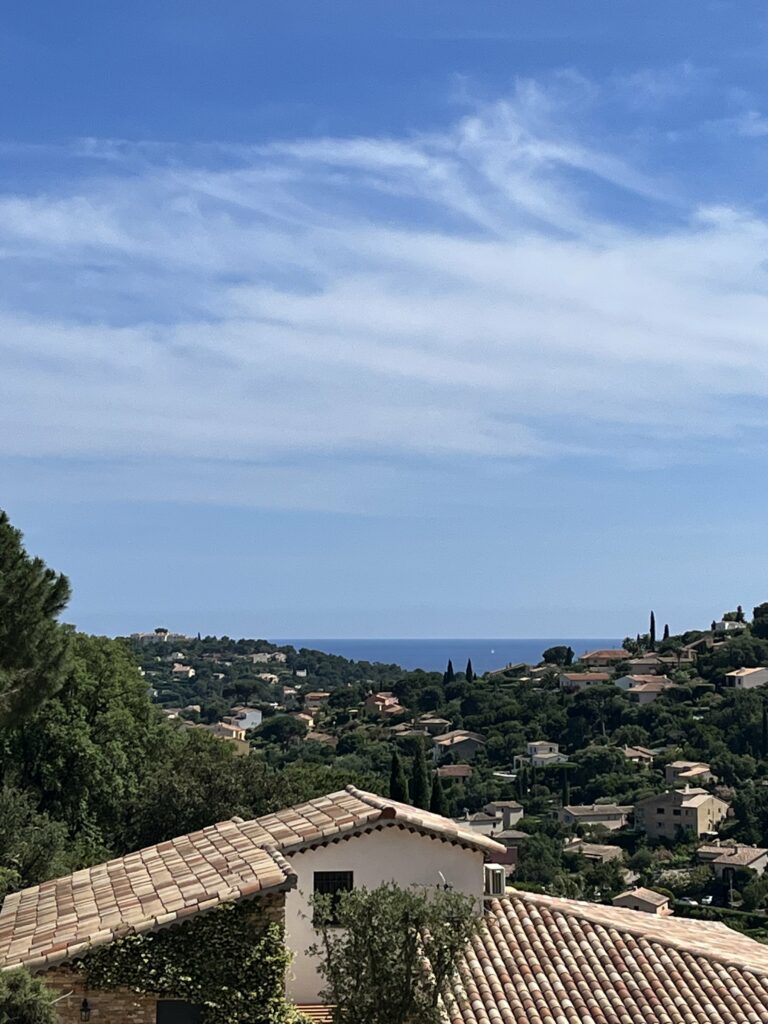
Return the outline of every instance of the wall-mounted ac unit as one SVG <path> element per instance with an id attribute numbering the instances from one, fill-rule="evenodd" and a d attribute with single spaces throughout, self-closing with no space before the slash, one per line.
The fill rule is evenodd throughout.
<path id="1" fill-rule="evenodd" d="M 494 864 L 486 864 L 484 867 L 484 895 L 487 897 L 499 897 L 505 895 L 506 887 L 506 880 L 505 869 L 502 865 Z"/>

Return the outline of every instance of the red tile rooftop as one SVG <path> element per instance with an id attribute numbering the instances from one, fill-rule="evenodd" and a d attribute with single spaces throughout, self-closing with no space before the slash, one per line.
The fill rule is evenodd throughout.
<path id="1" fill-rule="evenodd" d="M 293 887 L 296 876 L 283 856 L 343 836 L 385 827 L 403 827 L 481 851 L 491 858 L 504 853 L 504 846 L 465 825 L 349 786 L 344 790 L 249 821 L 233 819 L 7 896 L 0 912 L 0 969 L 24 964 L 37 971 L 83 954 L 92 946 L 108 943 L 121 934 L 151 931 L 220 904 Z"/>
<path id="2" fill-rule="evenodd" d="M 768 1019 L 768 948 L 717 923 L 673 920 L 635 911 L 519 892 L 491 903 L 480 931 L 461 960 L 456 978 L 444 1000 L 448 1024 L 742 1024 L 764 1024 Z"/>

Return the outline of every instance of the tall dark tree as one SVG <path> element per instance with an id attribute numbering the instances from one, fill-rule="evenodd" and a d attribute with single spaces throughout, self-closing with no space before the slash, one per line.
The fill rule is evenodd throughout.
<path id="1" fill-rule="evenodd" d="M 414 806 L 425 810 L 429 809 L 431 796 L 431 781 L 426 759 L 424 741 L 420 737 L 413 759 L 412 768 L 411 785 L 410 789 L 412 802 Z"/>
<path id="2" fill-rule="evenodd" d="M 739 623 L 745 623 L 745 614 L 741 605 L 737 605 L 735 621 Z"/>
<path id="3" fill-rule="evenodd" d="M 562 806 L 568 806 L 570 803 L 570 781 L 567 767 L 563 766 L 561 770 L 561 780 L 562 784 L 561 789 Z"/>
<path id="4" fill-rule="evenodd" d="M 565 663 L 566 667 L 572 666 L 575 655 L 575 653 L 569 645 L 566 652 Z"/>
<path id="5" fill-rule="evenodd" d="M 666 641 L 670 639 L 670 632 L 669 625 L 665 623 L 663 634 L 663 640 Z"/>
<path id="6" fill-rule="evenodd" d="M 712 620 L 710 628 L 711 632 L 715 633 L 716 629 L 716 624 L 715 620 Z"/>
<path id="7" fill-rule="evenodd" d="M 409 803 L 408 784 L 404 769 L 398 751 L 394 750 L 392 755 L 390 777 L 390 798 L 404 803 Z"/>
<path id="8" fill-rule="evenodd" d="M 471 658 L 469 658 L 467 664 L 465 673 L 467 681 L 471 683 L 476 678 L 473 669 L 472 665 Z"/>
<path id="9" fill-rule="evenodd" d="M 650 616 L 649 641 L 649 648 L 651 651 L 655 650 L 656 640 L 656 628 L 655 615 L 653 611 L 651 611 Z"/>
<path id="10" fill-rule="evenodd" d="M 436 776 L 433 779 L 429 810 L 433 813 L 443 816 L 448 816 L 448 805 L 441 779 Z"/>
<path id="11" fill-rule="evenodd" d="M 449 659 L 446 670 L 444 674 L 443 681 L 445 684 L 455 682 L 455 672 L 452 664 L 452 660 Z"/>
<path id="12" fill-rule="evenodd" d="M 18 720 L 18 716 L 34 708 L 61 686 L 65 676 L 70 632 L 56 621 L 71 595 L 67 577 L 50 570 L 41 559 L 30 557 L 23 546 L 21 533 L 12 526 L 5 512 L 0 511 L 0 720 Z"/>

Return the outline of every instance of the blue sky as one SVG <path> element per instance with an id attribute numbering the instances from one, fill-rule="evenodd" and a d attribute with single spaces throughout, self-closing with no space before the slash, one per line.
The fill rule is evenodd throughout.
<path id="1" fill-rule="evenodd" d="M 673 629 L 705 624 L 725 609 L 768 599 L 764 569 L 768 364 L 768 17 L 762 4 L 721 0 L 546 2 L 199 2 L 83 0 L 72 5 L 5 3 L 0 55 L 0 502 L 25 533 L 29 548 L 71 576 L 75 594 L 67 617 L 85 629 L 112 634 L 156 626 L 260 636 L 586 636 L 636 633 L 652 607 Z"/>

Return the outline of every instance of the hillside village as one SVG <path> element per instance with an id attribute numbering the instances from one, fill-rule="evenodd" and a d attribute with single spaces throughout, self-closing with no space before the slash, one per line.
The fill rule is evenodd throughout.
<path id="1" fill-rule="evenodd" d="M 652 891 L 653 913 L 717 918 L 756 934 L 768 934 L 763 916 L 768 897 L 768 826 L 763 812 L 768 800 L 768 606 L 759 606 L 749 623 L 740 607 L 703 629 L 656 639 L 652 630 L 613 650 L 584 651 L 577 657 L 567 649 L 550 648 L 539 665 L 510 665 L 479 678 L 471 671 L 411 672 L 258 641 L 184 637 L 159 630 L 129 638 L 153 697 L 166 717 L 182 730 L 203 730 L 233 746 L 236 751 L 279 768 L 297 764 L 328 766 L 366 787 L 453 817 L 456 822 L 503 845 L 506 877 L 518 887 L 593 900 L 626 900 L 627 890 Z"/>
<path id="2" fill-rule="evenodd" d="M 547 649 L 539 665 L 510 665 L 477 679 L 471 665 L 442 673 L 414 672 L 256 641 L 181 636 L 162 629 L 118 641 L 76 632 L 57 620 L 70 598 L 68 580 L 26 554 L 19 533 L 0 512 L 0 888 L 0 1015 L 16 1024 L 380 1024 L 456 1024 L 650 1021 L 750 1024 L 768 1019 L 768 812 L 768 693 L 762 674 L 768 663 L 768 605 L 757 606 L 749 623 L 740 608 L 705 630 L 655 639 L 654 627 L 615 650 Z"/>

